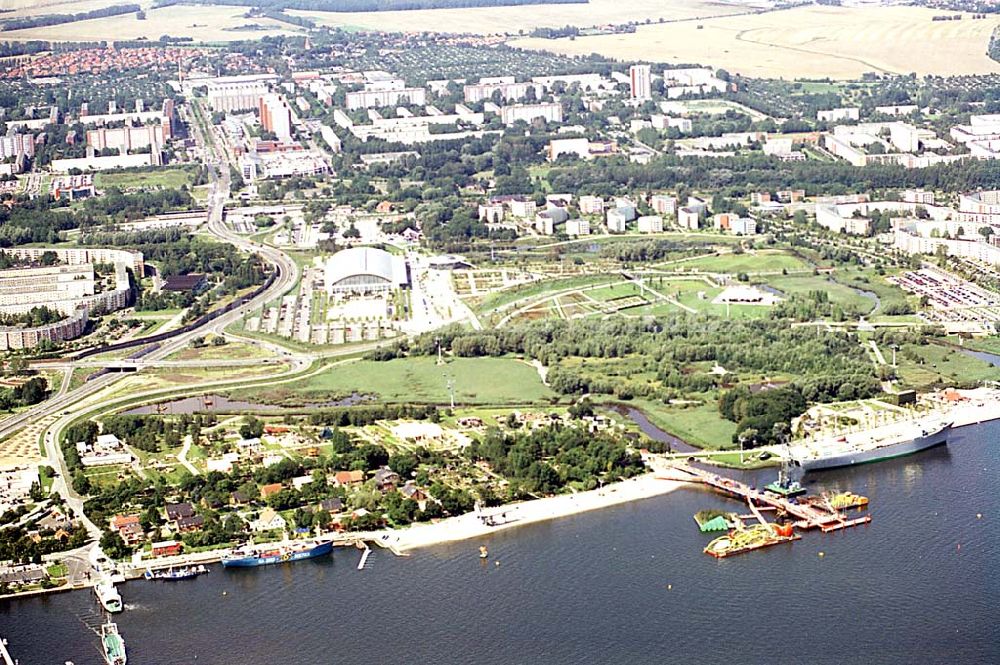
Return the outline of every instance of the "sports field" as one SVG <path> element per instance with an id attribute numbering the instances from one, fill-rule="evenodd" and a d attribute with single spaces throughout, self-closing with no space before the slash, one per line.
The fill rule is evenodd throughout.
<path id="1" fill-rule="evenodd" d="M 353 13 L 302 11 L 289 11 L 288 14 L 308 17 L 321 25 L 396 31 L 458 32 L 487 34 L 528 32 L 537 27 L 559 28 L 568 25 L 584 27 L 664 19 L 673 20 L 709 16 L 721 16 L 747 11 L 748 5 L 692 0 L 688 2 L 681 0 L 591 0 L 586 3 L 473 8 Z M 633 52 L 632 58 L 645 57 Z"/>
<path id="2" fill-rule="evenodd" d="M 144 38 L 154 41 L 166 34 L 175 37 L 188 36 L 199 42 L 229 41 L 251 39 L 298 32 L 292 26 L 269 19 L 257 18 L 245 19 L 246 7 L 196 6 L 180 6 L 146 10 L 146 20 L 137 20 L 134 13 L 63 24 L 18 30 L 8 31 L 3 34 L 4 40 L 17 41 L 33 40 L 70 41 L 132 40 Z M 74 13 L 96 8 L 90 2 L 53 7 L 51 13 Z M 263 25 L 267 30 L 244 31 L 232 29 L 249 24 Z M 109 6 L 115 3 L 106 2 L 96 6 Z"/>
<path id="3" fill-rule="evenodd" d="M 1000 71 L 1000 64 L 985 55 L 991 32 L 1000 22 L 996 15 L 974 20 L 966 13 L 961 21 L 931 21 L 941 11 L 905 6 L 852 8 L 824 6 L 810 6 L 750 16 L 728 17 L 639 27 L 635 34 L 582 37 L 573 40 L 515 39 L 511 45 L 573 55 L 596 53 L 623 60 L 633 60 L 638 57 L 664 63 L 701 63 L 756 77 L 854 79 L 866 72 L 960 75 Z"/>

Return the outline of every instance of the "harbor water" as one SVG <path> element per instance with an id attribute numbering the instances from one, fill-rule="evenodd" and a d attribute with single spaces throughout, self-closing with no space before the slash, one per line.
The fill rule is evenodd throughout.
<path id="1" fill-rule="evenodd" d="M 851 490 L 871 497 L 873 523 L 832 534 L 805 532 L 801 541 L 719 561 L 701 552 L 712 535 L 700 534 L 691 516 L 702 508 L 748 511 L 703 489 L 685 489 L 653 499 L 499 533 L 489 538 L 429 548 L 402 559 L 376 548 L 360 572 L 358 549 L 338 549 L 331 558 L 246 570 L 214 570 L 193 580 L 173 583 L 134 581 L 120 587 L 127 611 L 115 617 L 129 648 L 132 665 L 309 665 L 362 662 L 575 664 L 582 663 L 1000 663 L 1000 497 L 1000 422 L 957 429 L 948 444 L 907 458 L 805 476 L 810 491 Z M 101 664 L 95 628 L 102 622 L 91 593 L 79 592 L 0 603 L 0 633 L 22 665 Z M 742 479 L 764 484 L 774 471 L 743 474 Z M 488 545 L 489 559 L 479 559 L 479 545 Z"/>

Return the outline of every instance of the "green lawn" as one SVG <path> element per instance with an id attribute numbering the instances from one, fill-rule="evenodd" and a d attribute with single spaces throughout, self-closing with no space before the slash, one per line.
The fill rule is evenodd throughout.
<path id="1" fill-rule="evenodd" d="M 681 268 L 723 273 L 743 273 L 780 272 L 785 269 L 790 272 L 811 270 L 813 267 L 800 258 L 780 250 L 763 250 L 755 253 L 727 254 L 716 256 L 707 256 L 692 260 L 679 263 L 675 267 Z"/>
<path id="2" fill-rule="evenodd" d="M 865 313 L 869 313 L 874 307 L 874 301 L 856 292 L 849 287 L 845 285 L 829 279 L 822 275 L 797 275 L 793 276 L 777 276 L 769 277 L 765 280 L 766 284 L 788 295 L 796 293 L 806 294 L 811 291 L 825 291 L 829 296 L 831 302 L 840 306 Z"/>
<path id="3" fill-rule="evenodd" d="M 290 388 L 254 389 L 254 398 L 275 401 L 322 401 L 356 392 L 376 394 L 386 402 L 449 403 L 448 378 L 454 381 L 456 404 L 485 404 L 494 405 L 539 403 L 555 396 L 541 381 L 535 369 L 527 364 L 512 358 L 451 358 L 442 366 L 436 365 L 436 357 L 413 357 L 381 362 L 365 360 L 337 365 Z"/>
<path id="4" fill-rule="evenodd" d="M 1000 368 L 991 365 L 985 361 L 968 355 L 959 350 L 934 344 L 921 345 L 905 345 L 901 352 L 897 354 L 898 374 L 905 387 L 920 388 L 939 384 L 974 383 L 986 380 L 1000 381 Z M 909 354 L 916 354 L 924 363 L 911 360 Z"/>
<path id="5" fill-rule="evenodd" d="M 487 296 L 475 309 L 480 314 L 516 301 L 542 295 L 547 293 L 582 287 L 591 285 L 621 281 L 620 277 L 614 275 L 607 274 L 601 275 L 580 276 L 553 280 L 548 279 L 512 288 Z"/>
<path id="6" fill-rule="evenodd" d="M 230 342 L 224 345 L 218 346 L 211 344 L 197 348 L 189 347 L 169 355 L 168 360 L 215 360 L 238 359 L 262 359 L 275 357 L 272 352 L 259 346 L 241 342 Z"/>
<path id="7" fill-rule="evenodd" d="M 187 169 L 179 167 L 166 167 L 148 171 L 126 171 L 110 173 L 96 173 L 95 178 L 95 186 L 99 189 L 114 187 L 125 189 L 142 187 L 147 188 L 155 188 L 176 189 L 184 185 L 191 185 L 191 174 Z"/>
<path id="8" fill-rule="evenodd" d="M 744 305 L 730 305 L 727 311 L 726 304 L 713 304 L 712 301 L 723 289 L 710 286 L 703 281 L 691 279 L 685 280 L 666 280 L 652 279 L 647 282 L 650 287 L 663 295 L 674 298 L 688 307 L 702 313 L 720 317 L 739 318 L 762 318 L 768 316 L 771 308 L 766 306 Z M 654 305 L 629 309 L 624 312 L 633 315 L 653 315 L 671 312 L 680 309 L 667 303 L 658 302 Z"/>
<path id="9" fill-rule="evenodd" d="M 974 340 L 965 340 L 963 345 L 967 348 L 974 350 L 995 354 L 1000 354 L 1000 336 L 991 336 L 991 337 L 972 339 Z M 951 338 L 956 343 L 958 343 L 957 339 Z"/>
<path id="10" fill-rule="evenodd" d="M 709 449 L 724 449 L 734 447 L 732 437 L 736 429 L 736 424 L 722 418 L 715 403 L 710 403 L 687 407 L 670 406 L 656 401 L 636 400 L 631 404 L 644 412 L 651 422 L 661 429 L 672 434 L 697 447 Z"/>
<path id="11" fill-rule="evenodd" d="M 834 276 L 838 283 L 843 284 L 874 293 L 879 297 L 879 307 L 871 313 L 877 315 L 890 305 L 901 306 L 908 302 L 916 308 L 917 298 L 913 296 L 908 297 L 905 291 L 895 285 L 885 281 L 884 277 L 878 275 L 872 270 L 842 271 L 838 270 Z"/>

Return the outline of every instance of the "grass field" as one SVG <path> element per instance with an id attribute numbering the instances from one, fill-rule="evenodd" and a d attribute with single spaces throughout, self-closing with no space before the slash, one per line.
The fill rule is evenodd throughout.
<path id="1" fill-rule="evenodd" d="M 932 21 L 938 10 L 902 6 L 853 8 L 810 6 L 750 16 L 729 17 L 639 27 L 635 34 L 582 37 L 571 40 L 518 39 L 511 45 L 569 55 L 599 54 L 623 60 L 633 60 L 640 52 L 644 59 L 668 63 L 698 63 L 724 68 L 734 73 L 758 77 L 855 79 L 868 72 L 960 75 L 1000 71 L 1000 64 L 985 55 L 991 33 L 1000 21 L 996 16 L 973 21 L 968 13 L 959 21 Z"/>
<path id="2" fill-rule="evenodd" d="M 586 3 L 426 10 L 340 13 L 308 11 L 288 11 L 290 15 L 306 16 L 321 25 L 394 31 L 464 32 L 486 34 L 527 32 L 536 27 L 562 27 L 568 25 L 586 27 L 605 24 L 619 24 L 664 18 L 670 20 L 694 18 L 700 16 L 721 16 L 745 11 L 743 7 L 700 0 L 665 0 L 659 3 L 648 0 L 591 0 Z"/>
<path id="3" fill-rule="evenodd" d="M 923 346 L 905 345 L 902 353 L 897 354 L 898 372 L 903 384 L 910 388 L 920 388 L 938 384 L 973 383 L 985 380 L 1000 380 L 1000 368 L 991 365 L 985 361 L 966 354 L 959 350 L 933 344 L 928 344 Z M 914 353 L 924 361 L 921 365 L 907 357 L 910 353 Z"/>
<path id="4" fill-rule="evenodd" d="M 973 350 L 1000 355 L 1000 337 L 995 336 L 984 338 L 979 338 L 972 340 L 967 340 L 963 343 L 965 347 Z M 958 343 L 956 339 L 951 339 L 956 343 Z"/>
<path id="5" fill-rule="evenodd" d="M 456 405 L 485 404 L 493 405 L 538 403 L 555 396 L 541 381 L 536 370 L 528 364 L 512 358 L 453 358 L 443 366 L 437 366 L 435 357 L 414 357 L 383 362 L 361 361 L 338 365 L 323 373 L 311 377 L 291 388 L 255 388 L 252 397 L 259 400 L 278 402 L 294 400 L 309 402 L 320 402 L 355 392 L 376 394 L 385 402 L 449 403 L 448 378 L 454 380 Z"/>
<path id="6" fill-rule="evenodd" d="M 143 38 L 155 41 L 165 34 L 177 37 L 186 36 L 200 42 L 234 41 L 286 34 L 294 34 L 298 31 L 286 24 L 269 19 L 260 18 L 248 19 L 242 16 L 247 12 L 245 7 L 199 6 L 180 6 L 155 9 L 146 8 L 146 20 L 136 20 L 134 13 L 83 21 L 4 32 L 4 40 L 15 41 L 38 40 L 69 41 L 133 40 Z M 266 26 L 267 30 L 251 31 L 232 30 L 250 23 Z M 78 10 L 76 5 L 69 6 L 67 14 L 95 8 L 81 3 Z M 51 11 L 64 10 L 66 6 L 61 6 Z"/>
<path id="7" fill-rule="evenodd" d="M 179 188 L 183 185 L 191 185 L 191 174 L 184 168 L 163 168 L 152 171 L 126 171 L 115 173 L 98 172 L 95 176 L 95 186 L 99 189 L 110 187 L 117 187 L 123 189 L 142 187 L 149 188 Z"/>
<path id="8" fill-rule="evenodd" d="M 724 449 L 733 447 L 732 437 L 736 429 L 736 424 L 722 418 L 715 404 L 708 403 L 696 406 L 679 407 L 666 405 L 656 401 L 636 400 L 632 405 L 643 411 L 653 424 L 695 446 L 708 449 Z"/>
<path id="9" fill-rule="evenodd" d="M 792 276 L 773 276 L 766 279 L 767 284 L 787 295 L 797 293 L 806 294 L 811 291 L 819 290 L 827 293 L 832 303 L 857 310 L 864 313 L 870 312 L 874 306 L 874 301 L 858 293 L 849 287 L 831 280 L 819 275 L 796 275 Z"/>
<path id="10" fill-rule="evenodd" d="M 171 354 L 167 359 L 172 360 L 214 360 L 237 359 L 257 359 L 274 358 L 275 356 L 272 352 L 259 346 L 242 342 L 230 342 L 222 346 L 209 345 L 197 348 L 190 347 Z"/>
<path id="11" fill-rule="evenodd" d="M 754 253 L 732 254 L 725 254 L 717 256 L 707 256 L 680 263 L 675 267 L 689 269 L 725 273 L 749 273 L 780 272 L 785 269 L 790 272 L 811 270 L 812 266 L 801 259 L 793 255 L 780 250 L 762 250 Z"/>

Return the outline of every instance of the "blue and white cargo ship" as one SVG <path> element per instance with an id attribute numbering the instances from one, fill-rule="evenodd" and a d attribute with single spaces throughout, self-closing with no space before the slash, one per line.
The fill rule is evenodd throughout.
<path id="1" fill-rule="evenodd" d="M 286 563 L 328 555 L 332 552 L 333 541 L 310 540 L 256 545 L 252 544 L 234 549 L 221 558 L 221 562 L 224 567 L 251 567 L 281 563 Z"/>
<path id="2" fill-rule="evenodd" d="M 868 430 L 824 439 L 793 444 L 789 450 L 790 459 L 795 464 L 808 471 L 822 470 L 881 461 L 916 453 L 945 443 L 953 425 L 951 420 L 932 415 L 927 417 L 885 425 Z"/>

